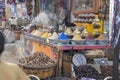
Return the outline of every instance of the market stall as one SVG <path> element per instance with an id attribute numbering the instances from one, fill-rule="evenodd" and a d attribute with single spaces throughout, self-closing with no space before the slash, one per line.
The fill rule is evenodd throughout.
<path id="1" fill-rule="evenodd" d="M 98 58 L 99 59 L 97 63 L 96 61 L 96 65 L 99 64 L 98 66 L 100 67 L 100 65 L 104 67 L 101 67 L 101 69 L 105 69 L 105 65 L 107 67 L 108 65 L 108 70 L 111 66 L 109 68 L 109 62 L 106 56 L 102 50 L 107 49 L 111 50 L 109 49 L 113 48 L 109 45 L 108 44 L 104 45 L 103 44 L 101 45 L 83 45 L 77 44 L 79 45 L 71 44 L 61 44 L 59 41 L 56 45 L 56 43 L 47 43 L 46 39 L 41 37 L 34 36 L 30 34 L 24 34 L 24 39 L 26 39 L 25 50 L 26 52 L 24 56 L 28 56 L 32 54 L 36 54 L 36 52 L 41 52 L 47 55 L 48 57 L 49 55 L 49 58 L 53 59 L 57 59 L 57 61 L 58 61 L 56 65 L 57 65 L 56 67 L 56 76 L 61 76 L 72 77 L 71 72 L 72 74 L 72 65 L 78 65 L 80 64 L 76 62 L 73 61 L 78 57 L 79 57 L 78 60 L 79 59 L 84 57 L 84 61 L 83 62 L 85 61 L 85 63 L 83 63 L 84 64 L 89 66 L 90 67 L 88 64 L 92 64 L 91 65 L 95 63 L 93 60 Z M 108 76 L 112 76 L 111 75 L 112 70 L 110 73 L 106 71 L 106 74 L 103 76 L 101 75 L 105 73 L 103 71 L 101 74 L 97 75 L 96 79 L 102 79 Z M 33 47 L 29 49 L 29 47 L 32 47 L 28 44 L 30 43 L 32 46 Z M 91 50 L 87 52 L 89 53 L 88 55 L 86 52 L 87 50 Z M 79 55 L 74 59 L 72 59 L 76 56 L 74 55 Z M 86 74 L 84 77 L 86 77 L 87 73 L 89 75 L 87 71 Z M 101 61 L 105 62 L 104 64 L 103 62 L 103 65 Z M 80 57 L 78 56 L 81 56 L 82 55 L 83 57 Z M 53 75 L 51 76 L 55 76 L 55 74 Z M 82 64 L 82 63 L 81 62 L 80 66 Z M 32 45 L 31 43 L 32 41 Z M 28 45 L 28 49 L 27 47 Z M 66 68 L 67 66 L 67 70 Z M 92 75 L 91 73 L 90 75 Z M 94 51 L 91 51 L 92 50 Z M 81 74 L 82 76 L 82 73 Z"/>
<path id="2" fill-rule="evenodd" d="M 26 29 L 28 30 L 28 32 L 22 35 L 24 35 L 25 43 L 24 41 L 25 46 L 24 48 L 25 54 L 24 56 L 28 57 L 32 54 L 36 54 L 36 52 L 41 52 L 47 55 L 49 58 L 58 60 L 57 61 L 56 68 L 56 74 L 46 77 L 47 78 L 53 77 L 54 76 L 74 78 L 78 79 L 82 79 L 83 77 L 95 79 L 103 79 L 108 76 L 112 76 L 110 74 L 112 71 L 111 66 L 113 66 L 109 60 L 113 59 L 112 53 L 113 54 L 111 50 L 110 58 L 107 57 L 108 53 L 105 51 L 112 49 L 112 47 L 109 43 L 107 30 L 104 29 L 104 24 L 106 19 L 109 17 L 105 15 L 107 15 L 109 11 L 105 12 L 107 13 L 102 12 L 104 7 L 105 2 L 102 0 L 101 1 L 93 0 L 91 2 L 83 1 L 82 0 L 78 3 L 83 4 L 83 6 L 77 6 L 78 2 L 74 2 L 73 5 L 73 10 L 75 18 L 75 23 L 76 27 L 67 26 L 62 23 L 61 24 L 62 28 L 59 27 L 61 26 L 53 26 L 60 23 L 59 21 L 63 21 L 61 20 L 64 19 L 64 15 L 61 9 L 59 16 L 55 17 L 57 15 L 50 15 L 54 17 L 54 18 L 48 17 L 51 16 L 45 13 L 47 12 L 40 13 L 31 23 L 31 25 L 28 25 Z M 102 72 L 106 69 L 110 69 L 111 71 L 104 74 L 104 72 Z M 88 67 L 90 71 L 91 72 L 85 71 Z M 42 7 L 42 10 L 47 9 L 44 7 L 46 6 Z M 47 4 L 47 2 L 43 2 L 43 4 Z M 95 65 L 96 66 L 97 64 L 98 68 L 96 69 Z M 98 10 L 99 8 L 101 11 L 100 13 Z M 56 28 L 60 28 L 57 31 Z M 73 71 L 75 75 L 74 77 L 73 75 Z M 87 7 L 89 11 L 86 10 Z M 86 6 L 90 5 L 89 6 L 89 7 Z M 70 10 L 69 7 L 68 10 Z M 105 8 L 105 9 L 109 10 L 106 8 Z M 56 52 L 55 53 L 55 54 L 52 53 Z M 83 10 L 80 9 L 82 8 Z"/>
<path id="3" fill-rule="evenodd" d="M 109 13 L 110 12 L 111 14 L 111 9 L 113 9 L 113 5 L 110 9 L 110 4 L 108 0 L 68 0 L 68 2 L 65 1 L 67 0 L 62 0 L 58 1 L 58 0 L 53 1 L 47 0 L 36 0 L 32 4 L 32 1 L 26 0 L 27 1 L 23 4 L 26 4 L 26 8 L 27 12 L 23 16 L 24 18 L 19 18 L 22 14 L 18 14 L 18 18 L 12 18 L 10 20 L 11 28 L 9 29 L 13 30 L 16 35 L 17 39 L 16 40 L 20 39 L 21 43 L 21 50 L 20 54 L 21 54 L 19 61 L 20 62 L 20 66 L 25 72 L 27 75 L 33 74 L 44 80 L 48 79 L 55 80 L 59 79 L 62 80 L 84 80 L 88 79 L 93 80 L 97 80 L 101 79 L 102 80 L 107 77 L 110 76 L 117 77 L 114 75 L 119 75 L 118 62 L 118 54 L 116 60 L 114 54 L 113 50 L 115 46 L 116 45 L 111 45 L 111 37 L 114 37 L 117 33 L 113 34 L 114 30 L 113 32 L 111 29 L 116 30 L 120 28 L 111 27 L 114 25 L 112 24 L 108 25 L 109 23 L 113 21 L 109 21 L 109 17 L 112 20 L 114 20 L 113 19 Z M 35 14 L 30 10 L 34 9 L 35 8 L 37 17 L 31 18 Z M 116 36 L 118 37 L 112 38 L 112 42 L 113 42 L 120 36 Z M 29 15 L 29 18 L 25 18 L 26 17 L 25 15 Z M 118 44 L 116 50 L 118 53 Z M 119 38 L 115 43 L 119 42 Z M 19 4 L 15 3 L 13 3 L 17 5 Z M 20 5 L 18 7 L 20 10 Z M 35 3 L 36 5 L 33 4 Z M 119 19 L 118 22 L 119 24 Z M 111 73 L 114 72 L 113 74 Z"/>

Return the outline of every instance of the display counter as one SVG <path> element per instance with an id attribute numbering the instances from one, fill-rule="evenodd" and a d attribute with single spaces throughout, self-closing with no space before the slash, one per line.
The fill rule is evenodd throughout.
<path id="1" fill-rule="evenodd" d="M 34 53 L 37 52 L 42 52 L 46 54 L 48 56 L 53 59 L 56 59 L 56 57 L 58 61 L 57 63 L 56 74 L 54 75 L 60 76 L 64 76 L 62 75 L 66 76 L 71 77 L 72 70 L 70 69 L 72 69 L 71 66 L 73 64 L 72 62 L 72 58 L 75 53 L 72 51 L 78 51 L 93 50 L 101 50 L 108 49 L 112 49 L 112 46 L 108 45 L 79 45 L 71 44 L 63 45 L 59 44 L 47 43 L 46 39 L 32 35 L 28 33 L 24 33 L 24 39 L 31 40 L 32 40 L 32 44 L 34 48 Z M 64 52 L 67 51 L 68 51 L 68 54 Z M 67 70 L 66 68 L 67 66 Z"/>

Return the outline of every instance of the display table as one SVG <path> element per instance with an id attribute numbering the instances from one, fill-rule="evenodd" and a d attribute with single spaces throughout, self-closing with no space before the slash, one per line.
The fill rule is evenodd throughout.
<path id="1" fill-rule="evenodd" d="M 78 50 L 91 50 L 102 49 L 100 50 L 111 48 L 113 47 L 109 45 L 72 45 L 74 44 L 64 45 L 54 44 L 48 43 L 44 40 L 46 39 L 42 40 L 43 39 L 29 34 L 24 34 L 25 39 L 30 40 L 34 41 L 33 42 L 34 50 L 34 52 L 40 52 L 38 51 L 46 53 L 46 55 L 47 55 L 51 58 L 57 58 L 58 62 L 56 70 L 56 75 L 58 76 L 62 76 L 64 72 L 65 72 L 67 71 L 63 71 L 66 69 L 62 69 L 64 68 L 62 67 L 67 68 L 66 70 L 68 71 L 69 74 L 71 74 L 71 71 L 69 70 L 67 70 L 68 68 L 70 69 L 71 69 L 72 60 L 71 54 L 72 55 L 75 53 L 72 54 L 72 51 L 76 50 L 80 51 Z M 64 51 L 70 51 L 70 53 L 71 55 L 69 56 L 64 55 Z M 68 76 L 70 77 L 72 76 Z M 55 57 L 56 56 L 58 57 Z"/>
<path id="2" fill-rule="evenodd" d="M 93 50 L 96 49 L 94 50 L 99 49 L 105 49 L 112 48 L 112 46 L 108 45 L 109 46 L 97 45 L 78 45 L 80 46 L 76 45 L 76 46 L 73 45 L 69 46 L 71 45 L 67 46 L 66 45 L 64 46 L 65 45 L 59 46 L 53 44 L 53 46 L 54 46 L 58 49 L 59 53 L 59 65 L 58 63 L 59 67 L 59 76 L 61 76 L 63 71 L 62 72 L 63 64 L 63 56 L 64 50 L 72 50 L 70 51 L 75 50 Z"/>

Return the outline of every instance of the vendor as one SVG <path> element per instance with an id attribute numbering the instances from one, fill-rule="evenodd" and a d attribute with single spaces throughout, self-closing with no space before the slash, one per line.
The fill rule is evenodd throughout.
<path id="1" fill-rule="evenodd" d="M 11 63 L 5 62 L 0 61 L 0 80 L 29 80 L 28 76 L 15 64 Z M 0 31 L 0 55 L 1 57 L 3 50 L 4 52 L 5 39 L 2 33 Z"/>

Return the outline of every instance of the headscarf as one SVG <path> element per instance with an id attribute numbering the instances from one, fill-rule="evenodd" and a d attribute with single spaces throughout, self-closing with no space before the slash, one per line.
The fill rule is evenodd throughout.
<path id="1" fill-rule="evenodd" d="M 1 55 L 4 49 L 5 39 L 5 38 L 2 32 L 0 32 L 0 55 Z"/>

